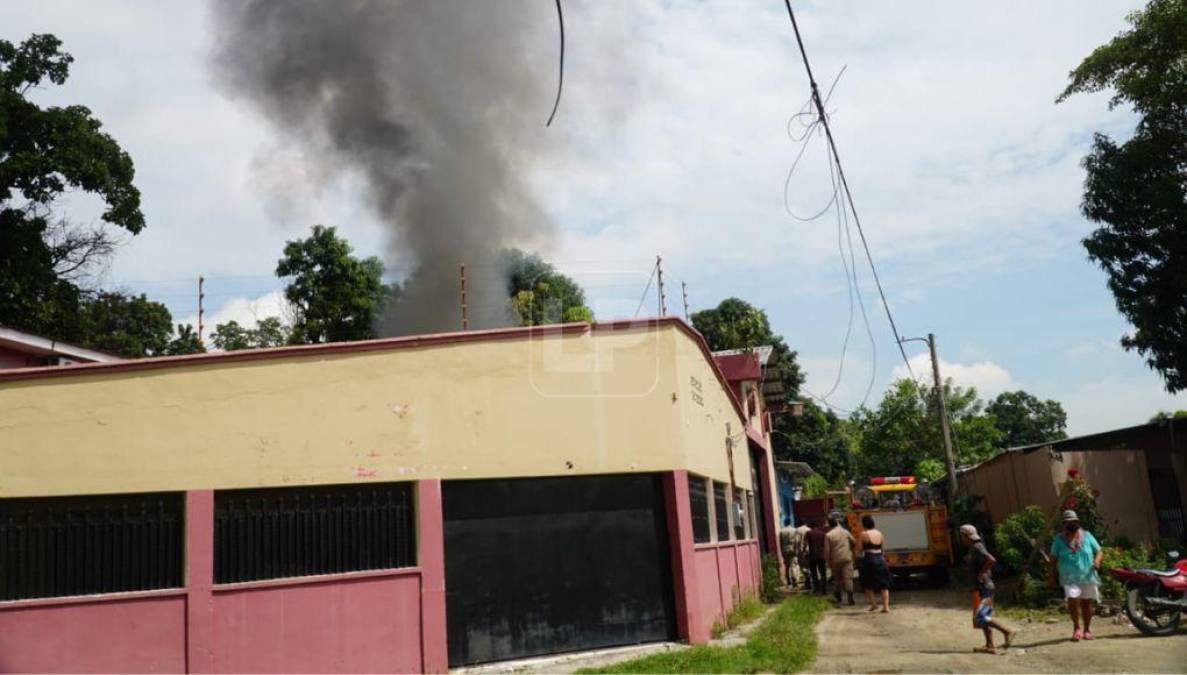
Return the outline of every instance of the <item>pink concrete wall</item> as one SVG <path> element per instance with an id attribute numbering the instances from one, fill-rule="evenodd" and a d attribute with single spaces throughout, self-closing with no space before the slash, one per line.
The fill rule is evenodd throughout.
<path id="1" fill-rule="evenodd" d="M 696 546 L 695 561 L 698 587 L 694 595 L 699 605 L 699 619 L 704 630 L 710 631 L 715 623 L 724 623 L 725 617 L 739 599 L 749 596 L 758 596 L 761 580 L 761 568 L 758 542 L 754 540 L 716 544 L 701 544 Z"/>
<path id="2" fill-rule="evenodd" d="M 214 589 L 214 672 L 415 672 L 420 670 L 420 574 L 411 573 L 226 590 Z"/>
<path id="3" fill-rule="evenodd" d="M 100 672 L 170 673 L 186 671 L 186 598 L 183 591 L 89 597 L 85 599 L 5 603 L 0 609 L 0 672 Z"/>

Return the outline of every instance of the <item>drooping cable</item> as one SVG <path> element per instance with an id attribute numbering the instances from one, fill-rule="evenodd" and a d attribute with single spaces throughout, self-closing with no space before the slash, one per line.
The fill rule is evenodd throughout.
<path id="1" fill-rule="evenodd" d="M 565 48 L 565 35 L 563 15 L 561 0 L 555 0 L 559 27 L 559 38 L 560 42 L 558 84 L 554 106 L 546 124 L 546 128 L 550 126 L 554 118 L 559 107 L 563 85 Z"/>
<path id="2" fill-rule="evenodd" d="M 900 338 L 899 332 L 877 272 L 844 171 L 831 130 L 817 83 L 815 80 L 802 38 L 789 0 L 784 1 L 810 84 L 811 98 L 814 103 L 839 176 L 844 196 L 858 231 L 860 240 L 886 315 L 905 365 L 912 380 L 916 382 L 916 390 L 919 391 L 918 384 Z"/>

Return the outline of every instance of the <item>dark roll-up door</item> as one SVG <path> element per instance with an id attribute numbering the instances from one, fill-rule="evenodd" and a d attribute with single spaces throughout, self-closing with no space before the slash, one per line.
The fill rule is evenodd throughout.
<path id="1" fill-rule="evenodd" d="M 662 487 L 658 475 L 631 475 L 443 482 L 448 648 L 451 666 L 670 639 L 676 635 L 673 588 Z"/>

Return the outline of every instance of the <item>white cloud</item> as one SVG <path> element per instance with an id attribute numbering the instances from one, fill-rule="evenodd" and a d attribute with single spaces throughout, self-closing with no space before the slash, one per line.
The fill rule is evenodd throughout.
<path id="1" fill-rule="evenodd" d="M 1152 382 L 1147 379 L 1109 377 L 1082 384 L 1064 395 L 1061 401 L 1068 414 L 1068 433 L 1073 436 L 1106 431 L 1112 429 L 1145 423 L 1155 412 L 1187 409 L 1187 393 L 1169 394 L 1156 382 Z"/>
<path id="2" fill-rule="evenodd" d="M 955 384 L 964 387 L 975 387 L 979 396 L 983 399 L 987 399 L 1016 386 L 1014 380 L 1009 371 L 994 362 L 986 360 L 967 364 L 948 362 L 940 358 L 940 376 L 946 379 L 951 378 Z M 931 358 L 925 353 L 913 357 L 909 360 L 912 370 L 921 382 L 932 382 Z M 895 378 L 909 377 L 907 369 L 903 364 L 894 368 L 893 373 Z"/>
<path id="3" fill-rule="evenodd" d="M 286 303 L 282 291 L 274 291 L 255 298 L 236 297 L 229 300 L 216 310 L 205 315 L 204 319 L 207 335 L 219 324 L 234 320 L 244 327 L 252 326 L 259 320 L 270 317 L 278 317 L 284 320 Z M 196 313 L 185 317 L 177 322 L 183 324 L 188 323 L 196 327 L 198 318 Z"/>

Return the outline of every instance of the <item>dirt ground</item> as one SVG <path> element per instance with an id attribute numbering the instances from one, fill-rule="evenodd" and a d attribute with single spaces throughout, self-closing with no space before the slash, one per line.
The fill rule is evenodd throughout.
<path id="1" fill-rule="evenodd" d="M 1071 624 L 1065 614 L 1054 624 L 999 617 L 1008 626 L 1021 628 L 1012 650 L 1002 655 L 976 654 L 972 649 L 985 643 L 981 631 L 972 629 L 968 595 L 954 590 L 909 590 L 891 594 L 891 614 L 867 613 L 863 596 L 857 595 L 858 606 L 829 610 L 817 628 L 819 651 L 810 672 L 827 673 L 1009 673 L 1148 672 L 1187 673 L 1187 630 L 1181 628 L 1176 635 L 1167 637 L 1146 637 L 1130 626 L 1115 624 L 1112 617 L 1096 617 L 1093 622 L 1094 641 L 1070 642 Z M 1000 633 L 994 635 L 1000 649 Z"/>

